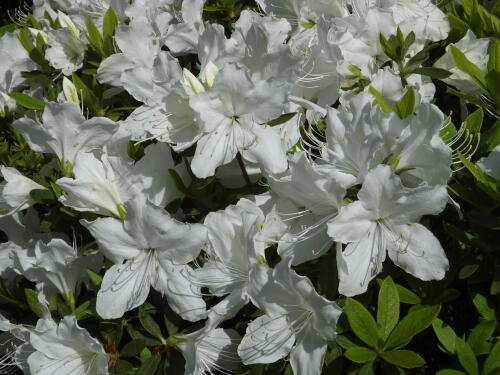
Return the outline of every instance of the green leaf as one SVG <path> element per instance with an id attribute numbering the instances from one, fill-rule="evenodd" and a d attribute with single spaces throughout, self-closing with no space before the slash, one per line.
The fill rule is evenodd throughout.
<path id="1" fill-rule="evenodd" d="M 87 300 L 77 307 L 73 312 L 73 314 L 77 320 L 83 319 L 86 315 L 92 315 L 90 308 L 92 305 L 92 300 Z"/>
<path id="2" fill-rule="evenodd" d="M 398 59 L 396 48 L 397 48 L 396 41 L 394 37 L 389 38 L 394 39 L 394 43 L 386 38 L 381 32 L 379 35 L 379 40 L 383 50 L 386 55 L 392 60 L 397 61 Z"/>
<path id="3" fill-rule="evenodd" d="M 18 26 L 16 24 L 12 23 L 0 27 L 0 37 L 1 37 L 6 33 L 11 32 L 17 29 Z"/>
<path id="4" fill-rule="evenodd" d="M 102 283 L 103 277 L 99 274 L 93 271 L 94 270 L 87 269 L 87 273 L 92 283 L 95 287 L 100 287 L 101 283 Z"/>
<path id="5" fill-rule="evenodd" d="M 496 323 L 494 320 L 482 320 L 477 326 L 473 328 L 467 340 L 467 344 L 471 347 L 475 355 L 477 356 L 488 353 L 490 348 L 490 344 L 488 341 L 492 335 L 495 329 Z"/>
<path id="6" fill-rule="evenodd" d="M 32 289 L 26 288 L 24 291 L 26 301 L 31 310 L 40 318 L 43 318 L 44 315 L 40 306 L 40 304 L 38 298 L 38 292 Z"/>
<path id="7" fill-rule="evenodd" d="M 483 373 L 484 375 L 488 375 L 495 370 L 499 368 L 500 368 L 500 341 L 497 341 L 490 353 L 486 359 L 483 366 Z"/>
<path id="8" fill-rule="evenodd" d="M 160 362 L 160 358 L 156 356 L 152 356 L 145 360 L 144 362 L 135 374 L 136 375 L 154 375 L 157 369 Z"/>
<path id="9" fill-rule="evenodd" d="M 111 374 L 129 374 L 130 372 L 134 367 L 131 363 L 122 359 L 118 359 L 113 367 L 114 372 Z"/>
<path id="10" fill-rule="evenodd" d="M 497 105 L 500 104 L 500 72 L 496 71 L 490 71 L 485 76 L 488 92 Z"/>
<path id="11" fill-rule="evenodd" d="M 396 287 L 398 291 L 399 299 L 401 303 L 410 304 L 417 304 L 421 303 L 421 298 L 413 292 L 410 290 L 396 283 Z"/>
<path id="12" fill-rule="evenodd" d="M 81 96 L 82 102 L 93 110 L 97 112 L 101 109 L 100 101 L 94 93 L 82 80 L 79 76 L 74 73 L 72 75 L 72 81 L 76 88 L 78 92 Z"/>
<path id="13" fill-rule="evenodd" d="M 427 328 L 438 315 L 441 307 L 440 305 L 436 305 L 432 306 L 424 307 L 416 311 L 411 312 L 401 320 L 392 332 L 387 341 L 385 347 L 390 348 L 397 347 L 407 343 L 417 334 Z"/>
<path id="14" fill-rule="evenodd" d="M 165 340 L 162 334 L 160 326 L 157 323 L 150 314 L 149 314 L 142 309 L 139 309 L 139 319 L 142 325 L 146 330 L 149 333 L 153 336 L 157 338 L 161 341 L 165 341 Z"/>
<path id="15" fill-rule="evenodd" d="M 137 339 L 133 339 L 126 344 L 120 351 L 120 356 L 123 357 L 133 357 L 138 355 L 146 346 L 146 340 L 142 339 L 143 338 L 139 338 Z"/>
<path id="16" fill-rule="evenodd" d="M 492 38 L 494 39 L 490 39 L 489 52 L 489 58 L 487 66 L 488 71 L 495 71 L 500 72 L 500 40 L 498 39 Z"/>
<path id="17" fill-rule="evenodd" d="M 467 373 L 471 375 L 479 375 L 479 367 L 474 353 L 471 347 L 461 338 L 457 336 L 455 347 L 456 354 L 460 363 Z"/>
<path id="18" fill-rule="evenodd" d="M 450 76 L 451 74 L 452 73 L 444 69 L 432 67 L 422 67 L 413 70 L 412 73 L 417 74 L 424 75 L 434 79 L 444 79 Z"/>
<path id="19" fill-rule="evenodd" d="M 380 334 L 383 340 L 387 339 L 392 330 L 398 324 L 400 310 L 399 301 L 399 296 L 398 291 L 391 277 L 389 276 L 382 282 L 378 297 L 377 322 L 380 328 Z"/>
<path id="20" fill-rule="evenodd" d="M 85 22 L 87 30 L 88 38 L 91 46 L 102 56 L 104 55 L 103 46 L 103 40 L 101 35 L 99 31 L 88 16 L 85 18 Z"/>
<path id="21" fill-rule="evenodd" d="M 450 51 L 454 62 L 458 69 L 469 75 L 478 86 L 486 92 L 487 91 L 487 85 L 485 77 L 485 73 L 477 66 L 468 59 L 462 51 L 453 45 L 450 45 Z"/>
<path id="22" fill-rule="evenodd" d="M 375 359 L 376 358 L 376 354 L 373 350 L 363 347 L 357 346 L 351 348 L 347 350 L 344 354 L 347 358 L 356 363 L 364 363 Z"/>
<path id="23" fill-rule="evenodd" d="M 433 329 L 438 339 L 443 346 L 448 352 L 453 353 L 455 352 L 455 345 L 457 336 L 452 327 L 442 321 L 438 318 L 435 318 L 432 323 Z"/>
<path id="24" fill-rule="evenodd" d="M 102 34 L 104 38 L 110 38 L 114 36 L 118 23 L 118 19 L 115 12 L 113 8 L 110 7 L 106 12 L 103 19 Z"/>
<path id="25" fill-rule="evenodd" d="M 405 94 L 401 99 L 396 105 L 396 112 L 401 119 L 408 117 L 414 114 L 416 105 L 416 92 L 414 87 L 410 86 Z"/>
<path id="26" fill-rule="evenodd" d="M 387 362 L 400 367 L 409 369 L 423 366 L 425 364 L 425 360 L 417 353 L 413 351 L 407 350 L 395 350 L 393 351 L 389 351 L 381 353 L 381 357 Z"/>
<path id="27" fill-rule="evenodd" d="M 456 96 L 465 100 L 466 101 L 476 105 L 483 108 L 486 108 L 492 111 L 495 111 L 495 107 L 487 103 L 478 97 L 473 95 L 458 91 L 450 87 L 447 87 L 445 92 Z"/>
<path id="28" fill-rule="evenodd" d="M 478 184 L 478 186 L 492 198 L 500 202 L 500 180 L 499 180 L 483 171 L 483 170 L 462 155 L 458 153 L 460 160 L 473 176 Z"/>
<path id="29" fill-rule="evenodd" d="M 368 345 L 372 347 L 377 347 L 380 339 L 378 328 L 375 321 L 370 313 L 362 304 L 351 298 L 347 298 L 344 308 L 344 312 L 346 313 L 349 323 L 356 336 Z"/>
<path id="30" fill-rule="evenodd" d="M 13 93 L 9 95 L 16 101 L 16 103 L 26 108 L 34 110 L 38 110 L 43 111 L 46 103 L 42 100 L 34 98 L 26 94 L 22 93 Z"/>
<path id="31" fill-rule="evenodd" d="M 452 369 L 445 369 L 447 370 L 442 370 L 437 372 L 436 375 L 468 375 L 464 373 L 464 372 Z"/>
<path id="32" fill-rule="evenodd" d="M 483 109 L 479 108 L 474 112 L 467 117 L 464 122 L 466 127 L 469 132 L 473 134 L 479 134 L 483 123 L 484 113 Z"/>
<path id="33" fill-rule="evenodd" d="M 368 90 L 375 98 L 371 106 L 380 105 L 381 109 L 384 113 L 390 113 L 394 111 L 393 107 L 386 100 L 381 93 L 372 86 L 370 86 Z"/>
<path id="34" fill-rule="evenodd" d="M 113 38 L 115 34 L 118 23 L 118 19 L 115 12 L 113 8 L 109 8 L 104 17 L 103 22 L 103 29 L 102 27 L 103 35 L 103 47 L 105 56 L 109 56 L 115 53 L 114 41 Z"/>
<path id="35" fill-rule="evenodd" d="M 32 200 L 36 203 L 45 204 L 49 204 L 55 201 L 56 197 L 53 193 L 53 192 L 47 189 L 32 189 L 29 194 Z"/>
<path id="36" fill-rule="evenodd" d="M 272 120 L 267 123 L 267 125 L 272 126 L 277 126 L 287 122 L 297 115 L 297 112 L 290 112 L 292 113 L 287 113 L 282 115 L 276 119 Z"/>
<path id="37" fill-rule="evenodd" d="M 488 130 L 481 135 L 481 140 L 479 148 L 481 152 L 491 152 L 496 146 L 500 145 L 500 120 L 497 120 Z"/>

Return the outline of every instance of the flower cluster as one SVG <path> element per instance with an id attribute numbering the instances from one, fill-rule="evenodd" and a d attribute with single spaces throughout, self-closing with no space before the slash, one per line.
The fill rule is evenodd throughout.
<path id="1" fill-rule="evenodd" d="M 40 319 L 30 326 L 14 316 L 0 317 L 0 327 L 16 343 L 0 364 L 0 369 L 18 365 L 26 374 L 121 374 L 113 340 L 97 340 L 91 324 L 77 322 L 82 316 L 103 322 L 130 324 L 132 311 L 140 309 L 139 318 L 150 333 L 148 308 L 167 311 L 186 327 L 165 337 L 156 331 L 156 352 L 149 353 L 155 361 L 171 349 L 185 356 L 184 374 L 235 373 L 241 365 L 268 364 L 288 357 L 294 375 L 321 375 L 328 345 L 335 340 L 343 300 L 327 299 L 317 287 L 314 268 L 326 261 L 333 265 L 330 286 L 343 296 L 362 295 L 389 260 L 411 276 L 426 281 L 443 279 L 450 265 L 443 246 L 421 218 L 440 214 L 448 204 L 458 207 L 447 191 L 448 179 L 474 154 L 475 130 L 467 121 L 459 131 L 435 103 L 436 81 L 479 101 L 496 100 L 486 71 L 491 40 L 465 32 L 450 45 L 450 22 L 444 12 L 429 0 L 258 0 L 225 25 L 208 22 L 205 0 L 116 1 L 112 0 L 35 0 L 31 12 L 20 20 L 16 28 L 0 37 L 0 116 L 12 119 L 11 128 L 44 163 L 38 170 L 1 165 L 0 227 L 8 240 L 0 245 L 0 274 L 6 291 L 22 282 L 36 285 L 31 301 Z M 493 180 L 500 178 L 498 147 L 476 165 Z M 429 67 L 430 50 L 442 50 Z"/>

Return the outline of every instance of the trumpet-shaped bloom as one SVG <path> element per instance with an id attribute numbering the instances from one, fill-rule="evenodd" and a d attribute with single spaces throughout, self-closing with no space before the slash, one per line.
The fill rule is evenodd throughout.
<path id="1" fill-rule="evenodd" d="M 350 296 L 365 292 L 370 280 L 380 272 L 387 253 L 393 262 L 414 276 L 423 280 L 438 280 L 443 278 L 448 266 L 448 260 L 439 242 L 430 231 L 418 222 L 423 215 L 434 215 L 440 213 L 446 205 L 448 198 L 445 186 L 426 186 L 410 189 L 403 186 L 400 179 L 389 166 L 380 165 L 368 174 L 358 195 L 359 200 L 342 208 L 338 216 L 328 223 L 328 233 L 334 240 L 348 245 L 343 251 L 339 248 L 337 253 L 338 269 L 340 281 L 339 293 Z"/>
<path id="2" fill-rule="evenodd" d="M 404 119 L 400 119 L 395 113 L 387 114 L 382 111 L 379 106 L 372 108 L 373 97 L 366 93 L 361 93 L 351 100 L 349 109 L 328 109 L 326 144 L 322 144 L 322 158 L 336 173 L 340 173 L 347 181 L 353 177 L 352 184 L 359 183 L 363 181 L 368 171 L 382 163 L 392 164 L 401 171 L 404 182 L 410 185 L 416 185 L 422 181 L 431 185 L 446 183 L 451 174 L 451 149 L 445 145 L 439 136 L 439 131 L 444 120 L 442 112 L 436 107 L 428 103 L 423 103 L 418 106 L 416 115 L 412 115 Z"/>
<path id="3" fill-rule="evenodd" d="M 85 374 L 108 375 L 108 357 L 101 343 L 90 335 L 87 330 L 79 326 L 74 316 L 67 316 L 61 320 L 58 324 L 53 323 L 51 327 L 46 330 L 41 331 L 37 330 L 31 330 L 29 338 L 29 344 L 33 347 L 34 353 L 30 354 L 27 360 L 31 374 L 42 375 L 46 375 L 59 374 L 64 375 Z"/>
<path id="4" fill-rule="evenodd" d="M 58 238 L 54 238 L 47 242 L 40 240 L 35 244 L 33 253 L 29 252 L 19 252 L 14 255 L 18 258 L 16 262 L 17 265 L 16 270 L 25 276 L 30 280 L 37 283 L 43 283 L 43 287 L 46 295 L 49 296 L 59 293 L 66 298 L 71 298 L 77 294 L 80 285 L 88 280 L 87 269 L 98 271 L 102 265 L 102 256 L 99 254 L 92 254 L 85 256 L 78 255 L 77 250 L 75 246 L 71 246 L 65 241 Z"/>
<path id="5" fill-rule="evenodd" d="M 30 192 L 35 189 L 45 189 L 45 187 L 22 175 L 17 169 L 10 167 L 6 167 L 2 165 L 0 168 L 0 173 L 3 177 L 4 181 L 0 183 L 0 216 L 9 215 L 28 208 L 34 204 L 34 202 L 30 196 Z"/>
<path id="6" fill-rule="evenodd" d="M 188 334 L 175 336 L 176 346 L 182 353 L 186 361 L 184 375 L 202 375 L 207 373 L 220 372 L 226 374 L 231 373 L 237 370 L 240 364 L 240 360 L 237 354 L 237 348 L 240 338 L 236 331 L 229 329 L 216 328 L 206 325 L 206 326 L 194 332 Z"/>
<path id="7" fill-rule="evenodd" d="M 493 150 L 492 150 L 488 156 L 480 159 L 477 164 L 483 171 L 489 174 L 498 179 L 500 179 L 500 146 L 498 146 Z"/>
<path id="8" fill-rule="evenodd" d="M 272 190 L 281 197 L 289 199 L 296 206 L 295 213 L 291 208 L 281 216 L 282 221 L 288 226 L 288 230 L 278 242 L 278 251 L 281 256 L 291 257 L 294 265 L 302 263 L 319 257 L 329 250 L 332 244 L 326 233 L 327 228 L 326 223 L 331 219 L 336 216 L 342 204 L 342 200 L 346 192 L 342 179 L 337 176 L 330 171 L 309 161 L 305 152 L 298 152 L 291 157 L 289 174 L 279 177 L 269 176 L 268 180 Z"/>
<path id="9" fill-rule="evenodd" d="M 290 362 L 295 375 L 320 375 L 328 342 L 334 339 L 336 335 L 336 325 L 342 310 L 334 303 L 317 294 L 311 281 L 307 278 L 296 274 L 290 267 L 290 262 L 282 261 L 274 269 L 258 268 L 253 271 L 252 276 L 255 280 L 250 291 L 252 298 L 260 309 L 264 311 L 265 315 L 258 317 L 249 324 L 245 335 L 238 348 L 238 352 L 244 364 L 263 363 L 272 363 L 290 354 Z"/>
<path id="10" fill-rule="evenodd" d="M 62 28 L 55 30 L 50 30 L 48 34 L 48 43 L 50 47 L 46 50 L 45 55 L 46 58 L 54 68 L 61 70 L 64 75 L 70 75 L 79 69 L 83 66 L 84 56 L 86 48 L 86 44 L 81 40 L 68 28 Z"/>
<path id="11" fill-rule="evenodd" d="M 45 153 L 53 153 L 57 155 L 62 164 L 63 168 L 67 168 L 67 162 L 70 166 L 74 165 L 76 157 L 79 153 L 86 152 L 102 148 L 117 130 L 117 125 L 112 121 L 103 117 L 93 117 L 92 119 L 86 120 L 75 103 L 69 102 L 64 103 L 47 103 L 42 117 L 42 123 L 38 123 L 27 117 L 16 120 L 13 125 L 24 137 L 30 146 L 35 151 Z"/>
<path id="12" fill-rule="evenodd" d="M 285 104 L 286 95 L 284 87 L 273 85 L 273 81 L 263 81 L 253 82 L 245 69 L 234 64 L 229 64 L 216 75 L 214 86 L 210 90 L 191 97 L 190 102 L 191 107 L 196 111 L 203 135 L 198 141 L 195 154 L 191 166 L 194 173 L 200 178 L 212 176 L 218 166 L 227 164 L 235 158 L 238 152 L 242 152 L 249 149 L 256 144 L 265 140 L 269 145 L 258 156 L 259 163 L 266 169 L 274 173 L 283 173 L 287 166 L 286 157 L 281 145 L 280 137 L 278 132 L 264 124 L 280 115 Z"/>
<path id="13" fill-rule="evenodd" d="M 209 316 L 213 326 L 217 326 L 220 321 L 231 318 L 248 302 L 248 291 L 249 285 L 252 281 L 250 277 L 251 270 L 256 267 L 260 267 L 265 263 L 264 242 L 257 237 L 259 230 L 259 224 L 265 220 L 263 214 L 257 206 L 246 200 L 245 206 L 251 205 L 250 210 L 245 209 L 242 205 L 227 207 L 224 211 L 212 212 L 207 215 L 204 222 L 208 229 L 209 247 L 206 251 L 208 256 L 207 260 L 203 267 L 196 270 L 193 274 L 194 283 L 208 288 L 212 294 L 218 296 L 229 295 L 212 309 Z"/>
<path id="14" fill-rule="evenodd" d="M 446 47 L 446 53 L 439 59 L 435 62 L 434 66 L 443 69 L 450 71 L 453 74 L 442 80 L 445 82 L 467 93 L 478 95 L 482 93 L 482 91 L 468 74 L 460 70 L 455 64 L 450 50 L 451 46 L 454 46 L 460 50 L 466 56 L 468 60 L 475 64 L 481 71 L 486 72 L 488 57 L 489 38 L 477 38 L 472 30 L 468 30 L 464 37 L 455 44 L 451 44 Z"/>
<path id="15" fill-rule="evenodd" d="M 145 150 L 145 156 L 134 164 L 130 161 L 117 156 L 102 155 L 100 160 L 91 153 L 81 153 L 76 160 L 74 171 L 74 179 L 65 177 L 57 180 L 57 184 L 62 187 L 66 194 L 58 198 L 62 203 L 79 211 L 88 211 L 121 218 L 125 215 L 124 204 L 137 195 L 145 194 L 155 205 L 163 206 L 180 195 L 167 169 L 175 169 L 181 172 L 174 164 L 170 151 L 164 143 L 148 146 Z M 162 160 L 162 163 L 157 163 L 157 160 Z"/>
<path id="16" fill-rule="evenodd" d="M 124 221 L 112 218 L 101 218 L 91 222 L 82 222 L 89 230 L 96 240 L 105 256 L 115 263 L 105 274 L 97 299 L 97 312 L 104 318 L 118 318 L 128 311 L 143 304 L 147 297 L 151 287 L 164 294 L 173 310 L 187 320 L 196 321 L 205 315 L 205 303 L 198 288 L 190 283 L 188 276 L 191 268 L 186 264 L 195 258 L 206 244 L 208 231 L 202 225 L 181 223 L 170 217 L 166 211 L 154 205 L 139 195 L 127 204 L 127 215 Z"/>

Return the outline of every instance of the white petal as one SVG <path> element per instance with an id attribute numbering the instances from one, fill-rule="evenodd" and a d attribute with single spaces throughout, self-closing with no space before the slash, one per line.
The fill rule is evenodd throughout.
<path id="1" fill-rule="evenodd" d="M 111 319 L 120 318 L 124 313 L 142 305 L 147 298 L 150 290 L 152 273 L 156 271 L 150 267 L 150 257 L 152 256 L 150 252 L 143 251 L 136 257 L 131 259 L 120 265 L 115 265 L 106 271 L 103 279 L 102 284 L 97 296 L 96 310 L 101 317 L 105 319 Z"/>
<path id="2" fill-rule="evenodd" d="M 267 363 L 273 363 L 286 356 L 291 350 L 296 337 L 289 327 L 286 317 L 284 316 L 271 317 L 264 315 L 257 318 L 250 323 L 247 328 L 246 333 L 241 342 L 238 348 L 238 353 L 244 364 Z"/>
<path id="3" fill-rule="evenodd" d="M 389 244 L 389 256 L 393 262 L 407 272 L 420 279 L 425 281 L 434 280 L 441 280 L 449 268 L 449 263 L 445 253 L 438 239 L 427 228 L 420 224 L 405 225 L 398 226 L 399 233 L 395 234 L 400 236 L 399 240 Z"/>
<path id="4" fill-rule="evenodd" d="M 328 235 L 335 240 L 343 243 L 356 242 L 367 236 L 372 227 L 374 217 L 372 213 L 368 212 L 363 206 L 359 200 L 355 202 L 343 207 L 338 215 L 328 223 Z"/>
<path id="5" fill-rule="evenodd" d="M 92 222 L 84 221 L 85 220 L 80 221 L 90 232 L 95 239 L 99 246 L 100 251 L 102 251 L 106 257 L 116 264 L 120 263 L 125 259 L 136 257 L 140 254 L 139 245 L 136 240 L 125 231 L 121 220 L 110 218 L 100 218 Z"/>
<path id="6" fill-rule="evenodd" d="M 378 226 L 373 225 L 367 235 L 358 242 L 352 242 L 342 251 L 340 245 L 337 250 L 337 263 L 339 279 L 339 293 L 348 296 L 353 296 L 364 293 L 367 289 L 370 281 L 381 271 L 382 264 L 386 256 L 386 248 L 385 237 Z"/>
<path id="7" fill-rule="evenodd" d="M 190 321 L 197 321 L 206 317 L 206 306 L 200 288 L 192 284 L 188 275 L 191 270 L 189 266 L 185 265 L 177 265 L 167 260 L 162 259 L 158 259 L 159 268 L 154 270 L 153 283 L 153 287 L 158 291 L 165 295 L 169 304 L 173 311 L 180 315 L 184 319 Z"/>
<path id="8" fill-rule="evenodd" d="M 323 339 L 319 338 L 314 331 L 300 332 L 297 336 L 297 342 L 291 351 L 290 356 L 290 361 L 294 374 L 307 375 L 320 375 L 322 371 L 325 356 L 327 348 L 327 343 Z"/>

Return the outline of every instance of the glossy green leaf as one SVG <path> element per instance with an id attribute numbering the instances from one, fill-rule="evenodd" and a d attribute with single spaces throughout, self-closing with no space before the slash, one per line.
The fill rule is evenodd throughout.
<path id="1" fill-rule="evenodd" d="M 432 323 L 433 329 L 438 339 L 443 346 L 448 352 L 453 353 L 455 352 L 455 347 L 457 335 L 456 334 L 452 327 L 445 323 L 441 320 L 439 318 L 435 318 Z"/>
<path id="2" fill-rule="evenodd" d="M 375 359 L 376 357 L 376 353 L 372 350 L 368 348 L 357 346 L 349 349 L 343 354 L 352 361 L 358 363 L 364 363 Z"/>
<path id="3" fill-rule="evenodd" d="M 416 92 L 414 86 L 409 86 L 405 94 L 397 104 L 396 102 L 396 112 L 401 119 L 408 117 L 414 114 L 416 105 Z"/>
<path id="4" fill-rule="evenodd" d="M 146 346 L 146 340 L 142 339 L 143 338 L 139 338 L 137 339 L 133 339 L 125 344 L 125 345 L 120 351 L 120 356 L 125 357 L 133 357 L 138 355 Z"/>
<path id="5" fill-rule="evenodd" d="M 372 347 L 377 347 L 380 339 L 378 327 L 370 312 L 361 304 L 352 298 L 348 298 L 344 307 L 344 311 L 347 316 L 350 325 L 356 336 L 368 345 Z"/>
<path id="6" fill-rule="evenodd" d="M 400 308 L 399 303 L 399 293 L 391 277 L 389 276 L 382 282 L 378 297 L 377 322 L 380 328 L 380 334 L 383 340 L 387 339 L 393 328 L 397 325 L 399 318 L 399 312 Z"/>
<path id="7" fill-rule="evenodd" d="M 496 323 L 494 320 L 481 320 L 472 330 L 467 340 L 467 344 L 471 347 L 475 355 L 477 356 L 488 353 L 490 348 L 490 344 L 488 341 L 492 335 L 495 329 Z"/>
<path id="8" fill-rule="evenodd" d="M 42 100 L 34 98 L 26 94 L 22 93 L 13 93 L 9 95 L 16 101 L 16 103 L 26 108 L 34 110 L 38 110 L 43 111 L 46 103 Z"/>
<path id="9" fill-rule="evenodd" d="M 429 306 L 410 313 L 402 319 L 394 329 L 388 339 L 385 346 L 387 348 L 392 348 L 400 346 L 408 342 L 417 334 L 427 328 L 438 315 L 441 307 L 440 305 L 435 305 L 433 306 Z"/>
<path id="10" fill-rule="evenodd" d="M 483 367 L 483 374 L 485 375 L 489 375 L 494 371 L 500 368 L 500 341 L 497 341 L 485 361 Z"/>
<path id="11" fill-rule="evenodd" d="M 457 337 L 456 339 L 455 350 L 460 363 L 467 373 L 471 375 L 479 375 L 479 366 L 474 353 L 471 347 L 461 338 Z"/>
<path id="12" fill-rule="evenodd" d="M 36 290 L 26 288 L 24 290 L 26 301 L 32 312 L 33 311 L 39 318 L 43 318 L 43 314 L 38 298 L 38 294 Z"/>
<path id="13" fill-rule="evenodd" d="M 394 351 L 389 351 L 381 353 L 381 357 L 387 362 L 400 367 L 409 369 L 423 366 L 425 364 L 425 360 L 417 353 L 413 351 L 407 350 L 392 350 Z"/>
<path id="14" fill-rule="evenodd" d="M 469 60 L 461 50 L 454 46 L 450 44 L 450 51 L 454 62 L 458 69 L 469 75 L 478 86 L 485 91 L 487 91 L 487 86 L 486 82 L 485 73 L 476 65 Z"/>
<path id="15" fill-rule="evenodd" d="M 431 67 L 422 67 L 413 70 L 412 73 L 417 74 L 424 75 L 434 79 L 444 79 L 450 76 L 451 74 L 452 73 L 444 69 Z"/>
<path id="16" fill-rule="evenodd" d="M 143 309 L 139 309 L 139 319 L 144 329 L 153 336 L 157 338 L 161 341 L 163 341 L 164 340 L 162 332 L 160 327 L 158 324 L 149 313 L 145 312 Z"/>

